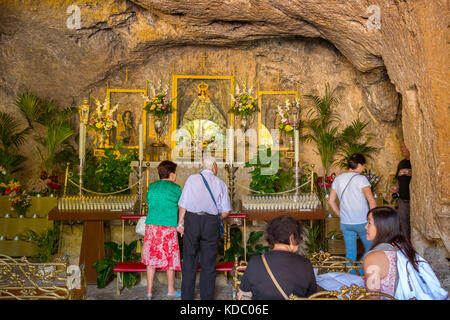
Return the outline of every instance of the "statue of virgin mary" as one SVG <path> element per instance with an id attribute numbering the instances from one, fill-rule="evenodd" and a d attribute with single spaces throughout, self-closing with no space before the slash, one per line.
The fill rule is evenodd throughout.
<path id="1" fill-rule="evenodd" d="M 223 116 L 215 105 L 211 102 L 208 90 L 208 86 L 205 82 L 201 82 L 198 86 L 198 96 L 194 100 L 185 113 L 182 122 L 181 127 L 194 120 L 208 120 L 213 122 L 221 128 L 226 128 L 226 122 Z"/>

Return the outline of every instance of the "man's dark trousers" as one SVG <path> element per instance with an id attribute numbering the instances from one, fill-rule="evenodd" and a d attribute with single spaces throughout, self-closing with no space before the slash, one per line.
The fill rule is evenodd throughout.
<path id="1" fill-rule="evenodd" d="M 216 260 L 218 249 L 219 229 L 217 217 L 212 215 L 199 215 L 190 212 L 186 212 L 184 220 L 183 250 L 182 271 L 181 298 L 184 300 L 194 300 L 195 287 L 198 259 L 200 258 L 201 271 L 200 272 L 200 300 L 212 300 L 214 297 L 216 274 Z"/>

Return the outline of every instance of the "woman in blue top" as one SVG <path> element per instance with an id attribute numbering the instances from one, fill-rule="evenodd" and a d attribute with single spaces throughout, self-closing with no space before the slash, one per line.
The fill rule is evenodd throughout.
<path id="1" fill-rule="evenodd" d="M 153 282 L 156 269 L 166 270 L 168 281 L 168 298 L 176 298 L 181 296 L 181 291 L 174 289 L 175 271 L 181 271 L 181 266 L 178 239 L 176 228 L 178 219 L 178 203 L 181 193 L 181 188 L 178 184 L 174 183 L 176 179 L 176 164 L 170 161 L 162 161 L 158 167 L 158 172 L 160 180 L 149 185 L 147 195 L 148 211 L 143 246 L 142 261 L 147 267 L 147 299 L 151 299 Z"/>

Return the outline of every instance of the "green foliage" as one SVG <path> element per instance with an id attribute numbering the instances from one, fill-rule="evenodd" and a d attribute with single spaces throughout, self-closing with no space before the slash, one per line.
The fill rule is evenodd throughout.
<path id="1" fill-rule="evenodd" d="M 245 165 L 246 168 L 253 167 L 253 169 L 250 173 L 252 178 L 250 185 L 250 189 L 266 193 L 272 193 L 276 192 L 277 186 L 277 180 L 279 180 L 279 176 L 278 173 L 280 169 L 273 175 L 262 174 L 263 168 L 267 170 L 274 167 L 272 161 L 266 164 L 262 163 L 258 151 L 254 158 L 249 162 L 248 161 Z M 258 147 L 258 150 L 262 150 L 266 152 L 268 158 L 271 159 L 272 155 L 271 148 L 266 148 L 268 147 L 262 145 Z M 277 152 L 277 156 L 281 159 L 281 155 Z"/>
<path id="2" fill-rule="evenodd" d="M 312 227 L 306 224 L 307 236 L 305 243 L 307 250 L 309 256 L 316 252 L 323 251 L 324 251 L 326 247 L 325 242 L 321 239 L 320 238 L 320 225 L 317 225 Z"/>
<path id="3" fill-rule="evenodd" d="M 26 159 L 26 158 L 18 153 L 20 148 L 25 141 L 26 137 L 30 132 L 30 128 L 20 129 L 22 125 L 20 121 L 8 114 L 0 111 L 0 165 L 10 173 L 14 173 L 21 169 L 21 166 Z"/>
<path id="4" fill-rule="evenodd" d="M 44 170 L 50 173 L 53 173 L 55 166 L 55 161 L 57 158 L 57 151 L 63 143 L 65 141 L 75 133 L 70 124 L 63 120 L 59 120 L 61 121 L 51 122 L 47 128 L 47 135 L 43 138 L 37 139 L 45 148 L 45 150 L 42 150 L 37 146 L 42 162 Z"/>
<path id="5" fill-rule="evenodd" d="M 105 253 L 106 257 L 104 259 L 94 262 L 93 267 L 95 268 L 98 275 L 97 282 L 97 288 L 104 288 L 112 279 L 114 275 L 113 269 L 117 263 L 121 262 L 122 254 L 122 246 L 116 243 L 112 242 L 105 242 Z M 137 245 L 137 240 L 135 240 L 129 244 L 124 244 L 124 257 L 123 262 L 129 262 L 137 261 L 140 259 L 140 255 L 135 252 Z M 137 280 L 138 273 L 127 272 L 123 274 L 123 280 L 124 286 L 128 288 L 134 286 Z"/>
<path id="6" fill-rule="evenodd" d="M 281 167 L 277 174 L 278 178 L 275 183 L 275 191 L 277 192 L 281 192 L 294 189 L 295 187 L 295 180 L 293 171 L 290 167 L 286 168 L 285 167 Z"/>
<path id="7" fill-rule="evenodd" d="M 98 191 L 100 190 L 100 182 L 95 172 L 96 172 L 98 165 L 98 158 L 94 154 L 93 149 L 86 149 L 85 160 L 83 168 L 83 187 L 89 190 Z M 79 159 L 78 154 L 73 147 L 68 147 L 62 151 L 59 155 L 60 158 L 58 160 L 62 163 L 69 163 L 70 165 L 71 180 L 77 184 L 79 184 Z M 67 187 L 67 195 L 75 195 L 79 193 L 79 188 L 68 182 Z"/>
<path id="8" fill-rule="evenodd" d="M 357 119 L 344 129 L 341 135 L 341 144 L 340 149 L 338 154 L 341 158 L 337 163 L 341 168 L 348 169 L 348 160 L 350 156 L 356 153 L 361 154 L 367 158 L 372 158 L 372 154 L 378 151 L 378 148 L 369 145 L 370 141 L 374 136 L 370 134 L 365 134 L 363 131 L 369 123 Z"/>
<path id="9" fill-rule="evenodd" d="M 338 100 L 333 96 L 334 90 L 331 91 L 328 82 L 325 87 L 325 94 L 321 97 L 313 95 L 304 95 L 308 100 L 312 101 L 312 106 L 308 107 L 307 120 L 301 126 L 305 128 L 306 134 L 301 138 L 308 142 L 313 142 L 317 148 L 317 152 L 320 156 L 324 172 L 324 176 L 326 176 L 330 167 L 334 161 L 334 156 L 338 151 L 340 146 L 341 140 L 337 125 L 333 125 L 341 120 L 333 111 L 333 106 L 337 104 Z"/>
<path id="10" fill-rule="evenodd" d="M 227 261 L 234 261 L 236 256 L 241 261 L 244 257 L 244 249 L 242 245 L 242 231 L 238 228 L 230 228 L 230 247 L 226 251 L 223 258 L 220 260 Z M 249 261 L 251 257 L 261 255 L 269 250 L 269 246 L 264 246 L 261 244 L 255 244 L 263 235 L 263 231 L 252 231 L 249 235 L 247 242 L 247 261 Z M 219 252 L 223 252 L 223 241 L 221 241 L 222 248 L 219 249 Z"/>
<path id="11" fill-rule="evenodd" d="M 311 183 L 306 182 L 310 181 L 311 175 L 311 168 L 309 164 L 306 164 L 302 166 L 302 173 L 299 180 L 299 185 L 302 186 L 299 190 L 303 193 L 309 193 L 311 190 Z M 316 183 L 313 183 L 313 190 L 317 193 L 319 188 L 318 187 Z M 313 177 L 313 182 L 317 181 L 318 176 L 316 172 L 314 172 Z"/>
<path id="12" fill-rule="evenodd" d="M 105 157 L 100 158 L 95 174 L 100 184 L 100 191 L 105 193 L 119 191 L 128 187 L 129 179 L 129 174 L 131 173 L 132 169 L 130 165 L 132 161 L 138 160 L 137 152 L 136 150 L 132 150 L 125 154 L 121 153 L 119 157 L 113 153 L 119 151 L 123 144 L 121 141 L 115 145 L 113 149 L 105 149 Z"/>
<path id="13" fill-rule="evenodd" d="M 32 93 L 28 91 L 24 91 L 26 92 L 17 95 L 15 103 L 17 107 L 21 110 L 27 121 L 30 128 L 33 128 L 33 122 L 39 122 L 41 115 L 43 111 L 43 103 Z"/>
<path id="14" fill-rule="evenodd" d="M 61 237 L 58 230 L 56 225 L 54 229 L 49 229 L 45 232 L 39 234 L 32 230 L 26 230 L 22 233 L 18 235 L 21 240 L 28 241 L 35 243 L 37 247 L 37 255 L 34 257 L 38 259 L 42 262 L 51 262 L 52 255 L 56 254 L 58 250 L 59 237 Z"/>
<path id="15" fill-rule="evenodd" d="M 56 106 L 54 101 L 44 101 L 40 99 L 28 90 L 23 93 L 17 95 L 16 102 L 16 106 L 21 110 L 28 123 L 30 129 L 35 129 L 36 123 L 45 128 L 45 132 L 43 136 L 36 136 L 36 141 L 41 144 L 41 147 L 37 146 L 36 147 L 41 158 L 43 170 L 51 175 L 55 175 L 57 170 L 60 169 L 63 164 L 56 161 L 58 158 L 58 153 L 62 151 L 67 145 L 67 141 L 75 132 L 69 118 L 77 112 L 77 108 L 72 106 L 60 109 Z"/>

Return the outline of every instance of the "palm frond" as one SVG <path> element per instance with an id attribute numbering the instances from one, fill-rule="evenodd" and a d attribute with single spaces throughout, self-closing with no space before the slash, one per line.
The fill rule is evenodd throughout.
<path id="1" fill-rule="evenodd" d="M 0 111 L 0 142 L 7 151 L 11 147 L 17 149 L 25 142 L 25 138 L 30 132 L 30 128 L 26 128 L 22 130 L 18 130 L 22 125 L 20 121 L 8 114 Z"/>
<path id="2" fill-rule="evenodd" d="M 32 93 L 28 91 L 23 92 L 25 93 L 19 94 L 18 93 L 15 103 L 19 108 L 22 112 L 26 118 L 29 126 L 33 128 L 33 122 L 38 120 L 42 112 L 42 104 L 39 100 L 37 96 Z"/>
<path id="3" fill-rule="evenodd" d="M 0 166 L 4 167 L 7 171 L 8 172 L 12 174 L 22 169 L 22 166 L 24 162 L 25 162 L 27 158 L 25 156 L 14 153 L 0 148 Z"/>

